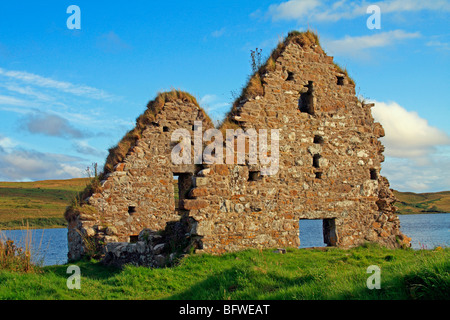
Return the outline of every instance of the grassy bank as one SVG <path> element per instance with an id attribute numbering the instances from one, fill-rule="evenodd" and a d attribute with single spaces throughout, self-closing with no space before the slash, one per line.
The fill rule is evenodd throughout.
<path id="1" fill-rule="evenodd" d="M 75 263 L 81 268 L 81 290 L 69 290 L 66 285 L 67 277 L 67 266 L 55 266 L 40 268 L 38 272 L 22 273 L 0 270 L 0 299 L 202 299 L 346 299 L 450 299 L 450 249 L 420 250 L 391 250 L 372 245 L 348 250 L 333 248 L 325 250 L 308 250 L 288 249 L 286 254 L 274 253 L 270 250 L 251 250 L 219 256 L 203 255 L 193 255 L 182 260 L 177 267 L 162 269 L 155 269 L 127 266 L 123 270 L 105 267 L 94 261 Z M 371 275 L 365 272 L 370 265 L 378 265 L 381 269 L 381 289 L 369 290 L 366 286 L 367 278 Z"/>
<path id="2" fill-rule="evenodd" d="M 394 191 L 395 196 L 398 200 L 395 204 L 399 211 L 396 213 L 401 214 L 412 214 L 435 213 L 450 213 L 450 191 L 437 192 L 433 193 L 424 193 L 402 192 Z"/>
<path id="3" fill-rule="evenodd" d="M 82 191 L 90 180 L 86 178 L 80 179 L 58 180 L 52 180 L 32 182 L 0 182 L 0 229 L 18 229 L 23 228 L 27 221 L 31 228 L 41 228 L 62 227 L 66 227 L 66 222 L 63 216 L 65 209 L 78 192 Z M 418 194 L 409 192 L 394 192 L 399 201 L 395 204 L 400 210 L 396 213 L 403 214 L 450 212 L 450 191 L 443 192 Z M 178 187 L 175 180 L 175 198 L 178 194 Z"/>
<path id="4" fill-rule="evenodd" d="M 65 226 L 66 222 L 63 215 L 65 209 L 78 192 L 84 189 L 89 179 L 71 179 L 67 180 L 52 180 L 32 182 L 0 182 L 0 229 L 16 229 L 23 228 L 28 220 L 29 228 L 38 228 L 61 227 Z"/>

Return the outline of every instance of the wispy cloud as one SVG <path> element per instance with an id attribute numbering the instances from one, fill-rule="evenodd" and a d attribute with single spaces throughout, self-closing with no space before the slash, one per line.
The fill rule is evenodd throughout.
<path id="1" fill-rule="evenodd" d="M 212 94 L 206 94 L 200 99 L 199 103 L 212 118 L 215 121 L 220 121 L 224 116 L 229 109 L 230 107 L 230 103 L 226 102 L 221 99 L 216 95 Z"/>
<path id="2" fill-rule="evenodd" d="M 270 5 L 266 14 L 274 21 L 283 20 L 294 20 L 312 22 L 334 22 L 346 19 L 353 19 L 367 14 L 367 7 L 374 4 L 379 6 L 382 14 L 421 11 L 426 10 L 450 12 L 450 2 L 445 0 L 421 1 L 423 0 L 391 0 L 374 2 L 341 0 L 331 4 L 327 1 L 319 0 L 290 0 L 278 4 Z"/>
<path id="3" fill-rule="evenodd" d="M 412 33 L 401 30 L 394 30 L 392 31 L 383 32 L 371 35 L 361 36 L 346 36 L 342 39 L 332 40 L 324 40 L 324 46 L 331 54 L 344 55 L 359 56 L 364 50 L 389 46 L 397 43 L 402 40 L 408 39 L 412 39 L 421 37 L 421 33 L 417 32 Z"/>
<path id="4" fill-rule="evenodd" d="M 97 40 L 97 47 L 103 51 L 107 53 L 118 53 L 124 51 L 130 50 L 131 46 L 120 38 L 114 31 L 110 31 L 110 32 L 99 36 Z"/>
<path id="5" fill-rule="evenodd" d="M 74 147 L 77 152 L 81 154 L 92 155 L 98 157 L 102 157 L 106 156 L 106 152 L 104 151 L 99 150 L 89 145 L 90 144 L 86 141 L 82 140 L 83 141 L 78 141 L 74 143 Z"/>
<path id="6" fill-rule="evenodd" d="M 399 158 L 388 158 L 388 160 L 383 163 L 381 173 L 388 178 L 391 186 L 393 188 L 400 191 L 421 192 L 433 192 L 450 190 L 450 157 L 442 154 L 435 154 L 431 164 L 419 166 L 409 159 Z"/>
<path id="7" fill-rule="evenodd" d="M 226 30 L 226 28 L 224 27 L 218 30 L 213 31 L 211 34 L 212 37 L 217 38 L 218 38 L 224 35 Z"/>
<path id="8" fill-rule="evenodd" d="M 21 86 L 16 84 L 10 83 L 2 83 L 1 82 L 0 87 L 4 88 L 9 91 L 15 93 L 29 97 L 34 98 L 40 101 L 49 101 L 54 100 L 54 98 L 33 88 L 29 86 Z"/>
<path id="9" fill-rule="evenodd" d="M 427 46 L 431 47 L 435 47 L 442 50 L 449 51 L 450 49 L 450 43 L 446 42 L 442 42 L 438 40 L 431 40 L 426 43 Z"/>
<path id="10" fill-rule="evenodd" d="M 16 97 L 0 95 L 0 105 L 20 106 L 29 106 L 29 103 L 26 101 L 22 99 L 14 98 Z"/>
<path id="11" fill-rule="evenodd" d="M 135 123 L 129 119 L 117 118 L 110 114 L 108 115 L 109 121 L 105 121 L 105 108 L 122 100 L 122 98 L 96 88 L 53 79 L 24 71 L 14 71 L 0 68 L 0 111 L 11 112 L 22 115 L 21 122 L 28 124 L 26 128 L 30 132 L 63 137 L 80 138 L 82 131 L 76 127 L 90 128 L 89 131 L 95 131 L 96 135 L 100 134 L 99 130 L 121 127 L 128 127 Z M 51 125 L 47 128 L 37 124 L 44 123 L 49 120 Z M 58 126 L 69 130 L 59 131 L 54 131 Z M 35 120 L 30 124 L 29 119 Z M 102 100 L 100 105 L 97 100 Z"/>
<path id="12" fill-rule="evenodd" d="M 117 99 L 117 97 L 102 90 L 89 86 L 72 84 L 72 83 L 64 81 L 60 81 L 34 74 L 22 71 L 16 71 L 6 70 L 0 67 L 0 76 L 20 81 L 24 83 L 39 87 L 48 88 L 54 89 L 59 91 L 72 94 L 78 96 L 99 100 L 108 100 Z"/>

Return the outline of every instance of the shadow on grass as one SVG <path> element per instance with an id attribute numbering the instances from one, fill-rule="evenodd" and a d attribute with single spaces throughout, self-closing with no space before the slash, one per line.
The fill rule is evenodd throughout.
<path id="1" fill-rule="evenodd" d="M 106 266 L 100 263 L 101 262 L 85 261 L 81 260 L 73 263 L 69 263 L 64 265 L 60 265 L 43 267 L 44 273 L 52 273 L 56 275 L 61 277 L 66 278 L 70 275 L 67 272 L 68 267 L 72 265 L 76 265 L 80 267 L 81 274 L 82 276 L 92 280 L 105 280 L 113 277 L 122 272 L 122 269 L 114 267 Z"/>
<path id="2" fill-rule="evenodd" d="M 220 300 L 233 298 L 234 299 L 268 299 L 264 297 L 260 298 L 262 294 L 266 296 L 272 293 L 270 299 L 285 299 L 282 295 L 276 293 L 280 290 L 303 285 L 316 279 L 313 275 L 306 275 L 294 278 L 282 276 L 274 272 L 270 272 L 263 274 L 257 272 L 246 268 L 238 267 L 233 267 L 210 276 L 204 280 L 197 283 L 186 290 L 177 294 L 168 297 L 169 300 Z"/>

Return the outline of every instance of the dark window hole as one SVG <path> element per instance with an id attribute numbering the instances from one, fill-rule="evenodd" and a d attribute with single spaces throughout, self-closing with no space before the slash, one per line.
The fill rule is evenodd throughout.
<path id="1" fill-rule="evenodd" d="M 313 100 L 314 102 L 313 95 L 313 81 L 309 81 L 307 86 L 306 84 L 307 91 L 303 93 L 300 94 L 299 105 L 299 110 L 302 112 L 307 113 L 311 115 L 314 115 L 314 109 Z"/>
<path id="2" fill-rule="evenodd" d="M 250 170 L 249 175 L 248 181 L 257 181 L 261 179 L 262 178 L 261 175 L 260 171 L 251 171 Z"/>
<path id="3" fill-rule="evenodd" d="M 321 167 L 319 165 L 319 161 L 321 157 L 319 154 L 315 154 L 313 157 L 313 167 L 317 168 Z"/>
<path id="4" fill-rule="evenodd" d="M 323 137 L 319 135 L 315 135 L 314 137 L 314 141 L 312 141 L 316 144 L 322 144 L 324 143 L 324 139 Z"/>
<path id="5" fill-rule="evenodd" d="M 294 73 L 289 71 L 288 72 L 288 76 L 286 80 L 287 81 L 293 81 L 294 79 Z"/>
<path id="6" fill-rule="evenodd" d="M 376 169 L 370 169 L 370 179 L 373 180 L 378 180 L 378 174 Z"/>

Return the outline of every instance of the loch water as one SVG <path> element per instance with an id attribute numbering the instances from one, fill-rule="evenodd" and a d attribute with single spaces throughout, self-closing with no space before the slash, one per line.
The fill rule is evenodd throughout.
<path id="1" fill-rule="evenodd" d="M 399 215 L 401 229 L 403 233 L 412 238 L 412 249 L 432 249 L 438 246 L 446 247 L 450 246 L 450 213 L 443 213 L 441 214 L 427 214 Z M 33 261 L 44 266 L 49 265 L 66 264 L 67 260 L 68 245 L 67 240 L 67 228 L 57 228 L 55 229 L 38 229 L 28 230 L 29 236 L 31 233 L 32 245 Z M 323 242 L 322 224 L 322 220 L 300 220 L 300 248 L 326 246 Z M 2 230 L 2 236 L 15 241 L 15 243 L 23 247 L 27 234 L 27 230 Z"/>

